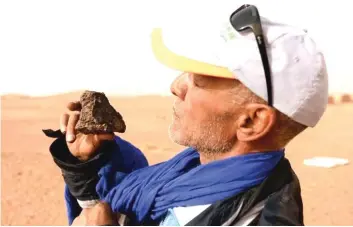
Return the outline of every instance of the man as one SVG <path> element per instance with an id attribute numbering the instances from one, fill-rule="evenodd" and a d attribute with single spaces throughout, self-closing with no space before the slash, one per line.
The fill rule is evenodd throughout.
<path id="1" fill-rule="evenodd" d="M 74 224 L 103 225 L 112 224 L 135 225 L 303 225 L 303 208 L 299 182 L 288 161 L 284 156 L 284 148 L 291 140 L 308 127 L 315 127 L 325 111 L 328 97 L 328 80 L 323 56 L 307 32 L 296 27 L 272 22 L 260 17 L 255 6 L 245 5 L 230 15 L 225 15 L 225 22 L 220 26 L 216 23 L 203 25 L 190 23 L 190 29 L 155 30 L 152 34 L 152 46 L 156 57 L 165 65 L 184 72 L 172 84 L 171 91 L 176 98 L 173 108 L 173 119 L 169 131 L 171 139 L 176 143 L 189 147 L 168 161 L 149 167 L 141 152 L 126 141 L 112 135 L 76 135 L 74 128 L 79 118 L 80 104 L 70 103 L 68 113 L 63 114 L 61 122 L 61 133 L 52 133 L 54 137 L 60 137 L 51 145 L 50 150 L 56 163 L 62 170 L 65 181 L 68 187 L 66 200 L 72 219 L 76 217 Z M 72 212 L 76 199 L 84 210 L 80 214 Z"/>

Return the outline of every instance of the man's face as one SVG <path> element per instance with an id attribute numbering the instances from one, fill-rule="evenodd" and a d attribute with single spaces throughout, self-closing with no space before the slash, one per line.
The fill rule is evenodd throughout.
<path id="1" fill-rule="evenodd" d="M 234 79 L 225 79 L 186 73 L 177 78 L 172 84 L 171 89 L 176 98 L 173 108 L 173 120 L 169 130 L 170 136 L 173 141 L 181 145 L 194 147 L 200 151 L 209 152 L 225 152 L 232 148 L 236 140 L 236 121 L 241 111 L 240 105 L 234 99 L 234 93 L 239 82 Z"/>

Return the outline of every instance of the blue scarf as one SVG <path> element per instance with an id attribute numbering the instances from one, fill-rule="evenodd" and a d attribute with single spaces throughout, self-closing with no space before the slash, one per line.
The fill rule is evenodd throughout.
<path id="1" fill-rule="evenodd" d="M 156 165 L 143 168 L 128 174 L 112 171 L 113 166 L 108 165 L 101 169 L 99 173 L 101 177 L 96 189 L 101 199 L 110 204 L 114 212 L 119 212 L 131 217 L 135 217 L 139 223 L 149 219 L 156 220 L 163 217 L 169 208 L 184 206 L 189 206 L 211 204 L 235 195 L 257 185 L 261 184 L 284 155 L 284 150 L 268 152 L 253 153 L 212 162 L 204 165 L 200 164 L 199 153 L 194 149 L 189 148 L 167 161 Z"/>

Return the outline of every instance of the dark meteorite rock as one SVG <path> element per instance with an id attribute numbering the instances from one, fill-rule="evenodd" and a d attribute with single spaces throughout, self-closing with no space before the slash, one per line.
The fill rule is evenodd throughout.
<path id="1" fill-rule="evenodd" d="M 104 93 L 97 92 L 91 91 L 86 91 L 81 95 L 80 102 L 82 107 L 80 115 L 80 119 L 76 125 L 76 130 L 84 134 L 94 134 L 109 133 L 118 132 L 122 133 L 126 131 L 126 126 L 124 121 L 120 113 L 115 110 L 110 104 L 108 99 Z"/>

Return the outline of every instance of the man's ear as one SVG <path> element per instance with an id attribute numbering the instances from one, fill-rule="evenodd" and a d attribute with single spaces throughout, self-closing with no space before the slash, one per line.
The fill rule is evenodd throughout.
<path id="1" fill-rule="evenodd" d="M 275 109 L 274 109 L 269 106 L 265 104 L 261 104 L 253 103 L 246 106 L 244 111 L 242 115 L 238 118 L 237 123 L 237 137 L 239 141 L 248 142 L 257 140 L 263 137 L 269 133 L 273 127 L 276 121 L 276 113 Z"/>

